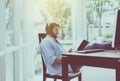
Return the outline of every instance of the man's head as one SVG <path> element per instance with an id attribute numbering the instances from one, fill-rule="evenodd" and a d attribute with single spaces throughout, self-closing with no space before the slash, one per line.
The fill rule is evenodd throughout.
<path id="1" fill-rule="evenodd" d="M 59 25 L 55 23 L 50 23 L 50 25 L 47 24 L 46 29 L 46 33 L 55 38 L 57 38 L 59 34 Z"/>

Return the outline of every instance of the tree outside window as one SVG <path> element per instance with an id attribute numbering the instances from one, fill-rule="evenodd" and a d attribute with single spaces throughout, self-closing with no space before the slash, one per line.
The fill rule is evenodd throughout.
<path id="1" fill-rule="evenodd" d="M 86 32 L 88 40 L 92 41 L 96 39 L 98 38 L 96 37 L 101 37 L 105 38 L 102 40 L 104 41 L 108 41 L 106 40 L 104 40 L 105 39 L 107 38 L 105 37 L 111 37 L 107 39 L 110 39 L 111 39 L 113 34 L 113 30 L 115 18 L 116 10 L 120 8 L 120 1 L 118 0 L 86 0 L 86 5 L 87 11 L 86 15 L 87 13 L 87 32 Z M 95 33 L 97 34 L 92 34 Z"/>
<path id="2" fill-rule="evenodd" d="M 12 14 L 12 8 L 10 3 L 9 0 L 6 0 L 6 24 L 7 38 L 7 46 L 10 46 L 14 44 L 14 29 L 12 25 L 12 21 L 13 15 L 12 16 L 13 12 Z"/>
<path id="3" fill-rule="evenodd" d="M 45 21 L 46 23 L 55 22 L 59 24 L 61 28 L 60 27 L 61 31 L 60 29 L 60 34 L 59 39 L 62 40 L 72 40 L 72 32 L 71 17 L 71 5 L 72 7 L 71 3 L 72 4 L 70 0 L 44 0 L 42 4 L 40 5 L 41 6 L 41 8 L 40 11 L 43 15 L 45 19 Z M 41 5 L 43 5 L 45 6 L 42 6 Z"/>

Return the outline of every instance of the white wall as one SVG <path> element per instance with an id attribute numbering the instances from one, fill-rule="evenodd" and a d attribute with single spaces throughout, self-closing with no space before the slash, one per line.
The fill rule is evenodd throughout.
<path id="1" fill-rule="evenodd" d="M 21 48 L 12 53 L 8 53 L 8 54 L 4 56 L 0 56 L 0 81 L 29 81 L 29 77 L 30 78 L 34 76 L 34 48 L 35 48 L 33 44 L 29 46 L 28 46 L 25 48 Z M 15 46 L 18 46 L 24 43 L 27 43 L 35 40 L 35 33 L 33 32 L 34 28 L 33 29 L 32 14 L 32 0 L 10 0 L 10 2 L 13 12 L 13 22 L 12 22 L 14 30 L 14 41 Z M 0 38 L 2 38 L 2 40 L 0 40 L 0 49 L 4 49 L 5 49 L 6 45 L 6 34 L 5 17 L 5 1 L 7 0 L 2 0 L 0 3 L 0 9 L 2 13 L 0 13 Z M 23 27 L 23 31 L 21 31 L 21 21 L 24 20 Z M 22 35 L 23 37 L 23 42 L 22 39 Z M 2 51 L 5 52 L 4 50 Z"/>
<path id="2" fill-rule="evenodd" d="M 34 61 L 35 47 L 37 43 L 38 45 L 38 40 L 37 42 L 38 37 L 37 33 L 35 29 L 36 29 L 34 26 L 35 20 L 36 14 L 35 16 L 35 11 L 34 0 L 25 0 L 24 3 L 24 38 L 23 36 L 24 42 L 35 42 L 24 49 L 26 50 L 24 50 L 25 52 L 24 56 L 25 60 L 24 59 L 25 63 L 25 72 L 26 70 L 25 77 L 25 81 L 32 81 L 32 80 L 34 77 Z"/>
<path id="3" fill-rule="evenodd" d="M 1 0 L 0 3 L 0 13 L 1 11 L 0 16 L 0 39 L 1 37 L 0 42 L 0 50 L 3 49 L 1 50 L 5 49 L 6 45 L 5 41 L 4 43 L 5 39 L 5 33 L 6 35 L 5 30 L 5 6 L 4 8 L 5 4 L 5 0 Z M 6 81 L 6 67 L 5 69 L 6 66 L 6 62 L 5 64 L 6 60 L 5 62 L 5 56 L 1 56 L 3 57 L 0 57 L 0 81 Z M 2 39 L 2 40 L 1 41 L 1 39 Z"/>
<path id="4" fill-rule="evenodd" d="M 5 61 L 5 56 L 1 56 L 3 57 L 0 57 L 0 66 L 1 64 L 0 69 L 0 81 L 6 81 L 6 77 L 5 66 L 6 68 Z"/>
<path id="5" fill-rule="evenodd" d="M 73 0 L 72 9 L 72 28 L 73 32 L 72 30 L 73 36 L 73 40 L 74 42 L 73 47 L 76 47 L 77 43 L 78 45 L 77 41 L 79 41 L 83 39 L 86 39 L 86 32 L 85 34 L 86 30 L 86 26 L 87 28 L 86 23 L 86 9 L 85 0 Z"/>
<path id="6" fill-rule="evenodd" d="M 13 58 L 13 54 L 12 53 L 5 56 L 5 65 L 6 63 L 5 67 L 6 75 L 6 80 L 4 81 L 14 81 L 14 65 Z"/>
<path id="7" fill-rule="evenodd" d="M 33 22 L 33 15 L 34 9 L 32 0 L 14 0 L 13 4 L 14 6 L 14 31 L 15 45 L 18 45 L 16 46 L 23 44 L 21 43 L 25 44 L 31 42 L 31 43 L 36 39 L 34 31 Z M 15 81 L 30 81 L 30 78 L 31 80 L 34 76 L 34 54 L 35 46 L 32 44 L 31 44 L 27 46 L 18 50 L 19 51 L 15 51 L 14 57 L 15 67 Z M 21 31 L 21 21 L 23 21 L 23 28 Z"/>
<path id="8" fill-rule="evenodd" d="M 5 41 L 6 37 L 5 39 L 6 34 L 5 31 L 6 33 L 5 28 L 5 0 L 1 0 L 3 1 L 0 1 L 0 38 L 3 40 L 0 40 L 0 49 L 5 49 L 6 44 Z"/>
<path id="9" fill-rule="evenodd" d="M 13 65 L 13 55 L 12 54 L 8 54 L 10 55 L 2 56 L 0 58 L 0 81 L 14 81 L 14 77 L 12 76 L 14 76 L 14 72 L 13 68 L 14 70 Z M 6 48 L 7 41 L 6 40 L 7 37 L 6 32 L 6 27 L 5 22 L 6 18 L 5 20 L 6 16 L 5 5 L 5 1 L 7 0 L 2 0 L 0 3 L 0 11 L 1 9 L 0 18 L 0 39 L 1 37 L 0 44 L 0 49 L 2 49 L 4 51 Z"/>

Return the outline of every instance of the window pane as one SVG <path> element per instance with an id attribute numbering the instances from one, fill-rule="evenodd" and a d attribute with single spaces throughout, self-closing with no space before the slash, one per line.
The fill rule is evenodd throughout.
<path id="1" fill-rule="evenodd" d="M 43 0 L 45 1 L 41 0 L 41 2 L 38 2 L 42 4 L 38 5 L 41 7 L 40 11 L 43 15 L 45 20 L 44 22 L 48 23 L 53 22 L 55 22 L 59 24 L 60 26 L 60 30 L 61 28 L 60 33 L 59 39 L 62 40 L 72 40 L 72 33 L 71 18 L 71 7 L 72 5 L 71 0 L 55 0 L 57 1 L 51 0 Z"/>
<path id="2" fill-rule="evenodd" d="M 9 46 L 13 45 L 14 41 L 14 29 L 12 25 L 12 20 L 13 22 L 12 18 L 13 20 L 12 8 L 10 3 L 8 2 L 10 1 L 6 1 L 6 24 L 7 38 L 7 46 Z"/>
<path id="3" fill-rule="evenodd" d="M 86 6 L 87 10 L 86 8 L 87 12 L 86 10 L 87 20 L 87 30 L 86 35 L 87 33 L 87 39 L 91 41 L 96 40 L 98 39 L 99 40 L 101 39 L 103 43 L 104 42 L 112 39 L 113 31 L 113 30 L 115 26 L 116 14 L 116 10 L 120 8 L 120 1 L 118 0 L 86 0 Z M 101 38 L 99 39 L 97 38 Z"/>

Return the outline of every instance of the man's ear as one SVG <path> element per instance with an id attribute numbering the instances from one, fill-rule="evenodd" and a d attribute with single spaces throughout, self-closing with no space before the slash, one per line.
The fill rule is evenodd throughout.
<path id="1" fill-rule="evenodd" d="M 49 34 L 50 34 L 50 27 L 49 27 L 47 22 L 46 29 L 46 33 Z"/>

